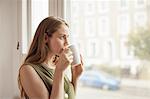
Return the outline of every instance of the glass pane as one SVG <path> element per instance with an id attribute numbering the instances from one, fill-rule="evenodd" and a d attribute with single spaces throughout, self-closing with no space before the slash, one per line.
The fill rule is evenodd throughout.
<path id="1" fill-rule="evenodd" d="M 31 30 L 32 34 L 31 37 L 33 37 L 35 32 L 38 25 L 41 21 L 42 20 L 47 17 L 48 17 L 48 8 L 49 10 L 48 4 L 49 0 L 32 0 L 31 5 L 31 23 L 32 21 L 31 28 L 32 26 Z"/>
<path id="2" fill-rule="evenodd" d="M 69 20 L 71 32 L 72 37 L 73 36 L 80 46 L 80 50 L 82 50 L 81 54 L 83 55 L 85 69 L 83 73 L 79 79 L 78 86 L 77 95 L 76 99 L 135 99 L 149 99 L 150 95 L 150 75 L 150 69 L 149 65 L 150 63 L 146 61 L 146 62 L 135 56 L 134 48 L 130 49 L 128 45 L 128 39 L 129 34 L 132 34 L 132 30 L 136 30 L 137 25 L 140 26 L 145 27 L 149 20 L 148 15 L 148 7 L 146 10 L 146 4 L 147 0 L 88 0 L 65 0 L 65 15 L 66 20 Z M 142 9 L 141 7 L 142 4 Z"/>
<path id="3" fill-rule="evenodd" d="M 128 13 L 124 13 L 124 14 L 118 16 L 118 32 L 122 35 L 127 35 L 129 33 L 130 29 L 130 25 L 129 14 Z"/>
<path id="4" fill-rule="evenodd" d="M 134 17 L 135 17 L 135 21 L 134 19 L 135 23 L 135 27 L 142 27 L 146 26 L 147 22 L 147 16 L 145 11 L 139 12 L 141 11 L 137 11 L 137 12 Z"/>
<path id="5" fill-rule="evenodd" d="M 23 54 L 27 54 L 28 46 L 31 44 L 29 44 L 33 37 L 35 32 L 38 25 L 41 21 L 42 20 L 46 17 L 48 16 L 48 8 L 49 10 L 48 4 L 49 0 L 31 0 L 31 8 L 32 9 L 28 8 L 30 6 L 30 2 L 27 3 L 27 0 L 23 0 L 22 3 L 22 52 Z M 26 11 L 31 10 L 28 12 Z M 32 27 L 27 27 L 30 26 Z M 32 33 L 27 33 L 30 32 Z M 31 15 L 30 13 L 31 11 Z M 29 21 L 30 19 L 30 23 Z M 29 16 L 30 15 L 32 16 Z M 32 30 L 29 30 L 30 29 Z"/>

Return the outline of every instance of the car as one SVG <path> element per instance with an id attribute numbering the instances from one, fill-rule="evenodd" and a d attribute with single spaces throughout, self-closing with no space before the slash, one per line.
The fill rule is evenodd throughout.
<path id="1" fill-rule="evenodd" d="M 92 70 L 88 70 L 90 71 L 84 71 L 80 78 L 79 79 L 79 83 L 84 86 L 88 86 L 93 87 L 104 89 L 114 90 L 118 90 L 120 87 L 120 80 L 116 79 L 116 78 L 103 72 Z"/>

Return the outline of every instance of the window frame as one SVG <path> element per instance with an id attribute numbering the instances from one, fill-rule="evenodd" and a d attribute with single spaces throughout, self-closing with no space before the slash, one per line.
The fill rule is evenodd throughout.
<path id="1" fill-rule="evenodd" d="M 20 37 L 21 39 L 21 56 L 24 57 L 25 57 L 29 48 L 30 44 L 32 41 L 32 36 L 33 38 L 32 33 L 32 0 L 22 0 L 21 3 L 22 3 L 21 6 L 21 13 L 22 11 L 21 18 L 21 33 L 22 33 Z M 48 0 L 48 16 L 54 16 L 64 18 L 64 14 L 65 16 L 64 11 L 65 11 L 64 8 L 65 4 L 64 6 L 65 3 L 63 2 L 66 0 Z M 24 36 L 24 35 L 26 35 L 25 39 Z M 26 39 L 26 41 L 22 41 L 24 40 Z M 25 47 L 25 51 L 23 51 L 24 49 Z M 26 4 L 23 4 L 24 3 Z"/>

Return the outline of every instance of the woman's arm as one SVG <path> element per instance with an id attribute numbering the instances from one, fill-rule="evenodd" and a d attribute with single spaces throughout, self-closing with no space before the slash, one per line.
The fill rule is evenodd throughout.
<path id="1" fill-rule="evenodd" d="M 50 97 L 49 98 L 49 93 L 40 77 L 39 76 L 34 69 L 30 66 L 23 66 L 20 70 L 21 84 L 22 84 L 24 89 L 26 93 L 29 97 L 31 99 L 64 99 L 64 75 L 63 73 L 70 63 L 72 63 L 73 59 L 73 57 L 71 51 L 70 52 L 68 48 L 65 48 L 61 53 L 57 62 L 56 65 L 53 81 L 52 89 Z"/>
<path id="2" fill-rule="evenodd" d="M 56 68 L 54 76 L 52 90 L 50 98 L 51 96 L 51 99 L 64 99 L 64 73 L 60 70 Z"/>
<path id="3" fill-rule="evenodd" d="M 48 90 L 47 90 L 45 85 L 44 84 L 42 80 L 33 68 L 32 66 L 27 65 L 23 65 L 20 69 L 20 77 L 21 83 L 23 87 L 24 90 L 29 98 L 30 99 L 49 99 L 49 94 Z"/>
<path id="4" fill-rule="evenodd" d="M 52 89 L 50 97 L 49 98 L 49 93 L 43 82 L 39 76 L 36 72 L 32 67 L 32 66 L 23 65 L 25 66 L 21 67 L 20 71 L 21 83 L 23 87 L 23 88 L 30 99 L 64 99 L 64 95 L 63 97 L 64 92 L 63 92 L 64 90 L 64 86 L 63 88 L 64 84 L 63 82 L 64 78 L 63 80 L 64 76 L 63 78 L 63 72 L 60 71 L 56 69 L 54 76 Z"/>
<path id="5" fill-rule="evenodd" d="M 78 79 L 82 73 L 83 71 L 83 66 L 84 65 L 80 64 L 79 65 L 71 68 L 72 74 L 72 79 L 71 83 L 73 84 L 75 92 L 76 92 L 77 84 Z"/>
<path id="6" fill-rule="evenodd" d="M 71 66 L 72 78 L 71 84 L 72 83 L 73 84 L 75 92 L 76 92 L 77 84 L 78 79 L 82 73 L 83 71 L 83 60 L 81 55 L 80 54 L 81 60 L 81 64 L 80 64 L 76 66 Z"/>

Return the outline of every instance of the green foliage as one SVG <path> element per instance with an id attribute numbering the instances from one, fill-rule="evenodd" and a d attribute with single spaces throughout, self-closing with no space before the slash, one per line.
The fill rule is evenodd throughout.
<path id="1" fill-rule="evenodd" d="M 135 56 L 140 59 L 143 60 L 150 60 L 150 29 L 139 28 L 135 31 L 133 31 L 129 34 L 128 39 L 127 46 L 128 44 L 129 49 L 133 51 Z"/>

